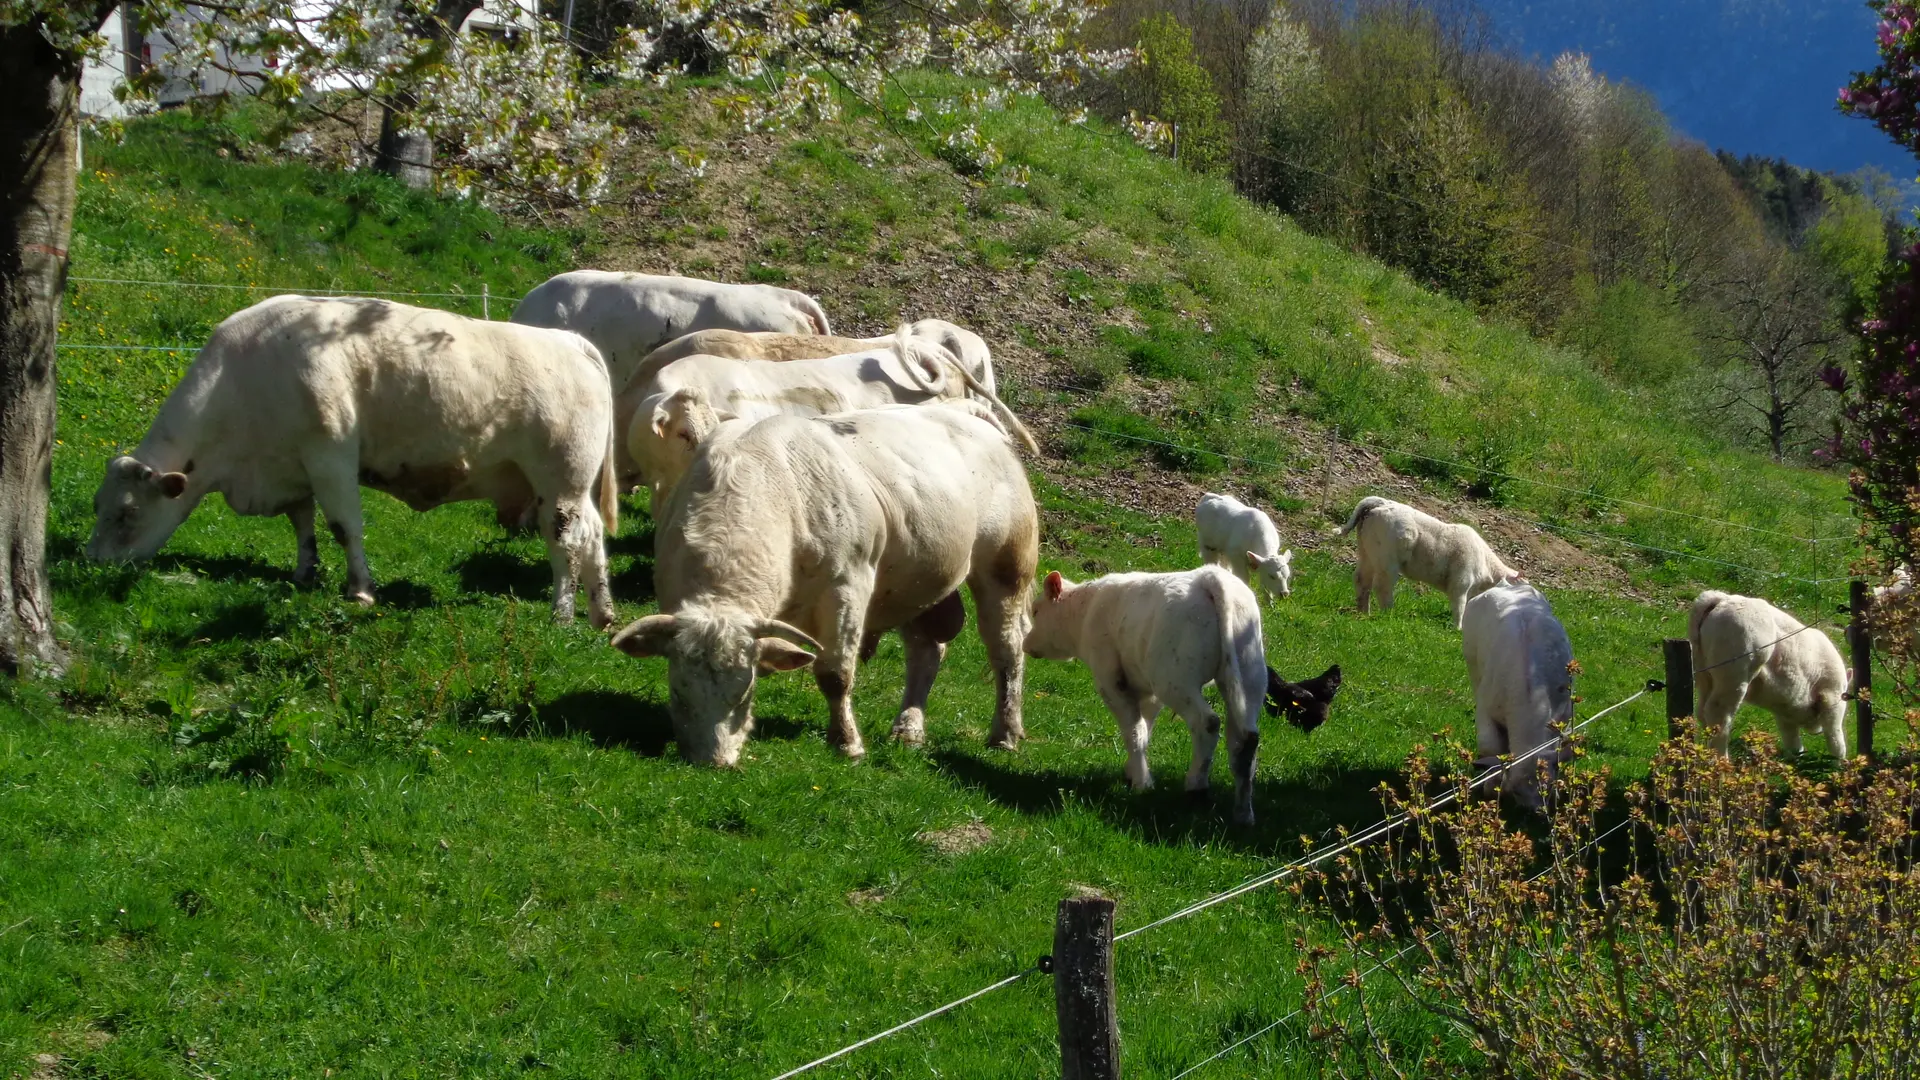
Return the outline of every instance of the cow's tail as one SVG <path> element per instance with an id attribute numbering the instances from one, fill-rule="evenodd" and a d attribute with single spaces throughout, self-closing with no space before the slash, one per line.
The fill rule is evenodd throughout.
<path id="1" fill-rule="evenodd" d="M 1268 674 L 1261 621 L 1257 609 L 1243 610 L 1235 602 L 1229 582 L 1237 583 L 1225 569 L 1207 568 L 1201 575 L 1217 613 L 1222 653 L 1220 670 L 1214 678 L 1231 720 L 1244 730 L 1256 730 L 1268 683 Z"/>
<path id="2" fill-rule="evenodd" d="M 989 404 L 992 409 L 1006 421 L 1008 430 L 1017 438 L 1030 454 L 1038 455 L 1040 451 L 1039 445 L 1030 431 L 993 390 L 985 385 L 954 356 L 951 351 L 947 351 L 947 358 L 952 371 L 956 373 L 969 391 Z"/>
<path id="3" fill-rule="evenodd" d="M 826 313 L 817 300 L 803 293 L 796 292 L 796 303 L 811 325 L 815 334 L 822 336 L 829 336 L 833 334 Z"/>
<path id="4" fill-rule="evenodd" d="M 1367 516 L 1375 510 L 1387 504 L 1389 500 L 1376 496 L 1369 496 L 1362 499 L 1356 506 L 1348 520 L 1339 531 L 1339 535 L 1347 535 L 1360 526 Z"/>
<path id="5" fill-rule="evenodd" d="M 599 509 L 606 534 L 610 536 L 617 535 L 619 524 L 619 488 L 615 456 L 616 424 L 609 422 L 605 456 L 598 477 L 598 497 Z"/>

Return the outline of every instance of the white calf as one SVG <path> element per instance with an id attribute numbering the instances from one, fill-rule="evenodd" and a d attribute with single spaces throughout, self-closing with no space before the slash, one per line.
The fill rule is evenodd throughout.
<path id="1" fill-rule="evenodd" d="M 1356 576 L 1356 605 L 1362 614 L 1368 611 L 1370 594 L 1383 610 L 1391 610 L 1397 580 L 1401 575 L 1447 592 L 1458 629 L 1468 600 L 1483 591 L 1505 581 L 1525 578 L 1504 563 L 1469 525 L 1444 522 L 1413 507 L 1373 495 L 1362 499 L 1340 531 L 1342 535 L 1359 530 Z"/>
<path id="2" fill-rule="evenodd" d="M 1031 657 L 1080 660 L 1091 669 L 1102 697 L 1117 722 L 1128 757 L 1125 775 L 1138 791 L 1153 786 L 1146 754 L 1153 723 L 1164 704 L 1187 722 L 1193 741 L 1193 758 L 1185 785 L 1190 793 L 1206 791 L 1221 724 L 1202 692 L 1210 681 L 1218 687 L 1226 709 L 1231 770 L 1235 781 L 1234 820 L 1243 825 L 1253 823 L 1252 786 L 1259 737 L 1258 718 L 1269 682 L 1258 603 L 1249 587 L 1216 566 L 1180 573 L 1119 573 L 1074 586 L 1056 572 L 1048 574 L 1042 595 L 1035 599 L 1024 651 Z"/>
<path id="3" fill-rule="evenodd" d="M 1555 730 L 1572 719 L 1571 666 L 1573 658 L 1568 637 L 1542 594 L 1528 583 L 1514 582 L 1484 590 L 1465 605 L 1462 648 L 1475 699 L 1478 766 L 1488 768 L 1511 759 L 1502 781 L 1502 789 L 1531 806 L 1541 805 L 1538 781 L 1542 761 L 1550 774 L 1568 751 Z"/>
<path id="4" fill-rule="evenodd" d="M 1277 529 L 1267 514 L 1228 495 L 1208 493 L 1199 502 L 1196 512 L 1196 528 L 1201 563 L 1223 566 L 1249 585 L 1281 597 L 1290 595 L 1292 551 L 1281 551 Z"/>
<path id="5" fill-rule="evenodd" d="M 1688 625 L 1699 703 L 1699 718 L 1717 750 L 1726 753 L 1735 714 L 1744 702 L 1759 706 L 1775 715 L 1784 751 L 1796 755 L 1801 752 L 1803 730 L 1821 730 L 1836 758 L 1846 758 L 1847 748 L 1843 723 L 1850 674 L 1836 646 L 1822 631 L 1806 627 L 1794 617 L 1763 600 L 1711 590 L 1702 593 L 1692 605 Z"/>

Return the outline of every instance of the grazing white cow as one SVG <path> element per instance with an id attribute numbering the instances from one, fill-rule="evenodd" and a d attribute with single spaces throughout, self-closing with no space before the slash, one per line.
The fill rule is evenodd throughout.
<path id="1" fill-rule="evenodd" d="M 799 291 L 758 284 L 732 284 L 687 277 L 581 270 L 559 274 L 531 290 L 516 306 L 511 321 L 528 325 L 574 330 L 598 346 L 609 368 L 610 386 L 617 391 L 646 354 L 677 337 L 702 329 L 721 329 L 831 335 L 828 319 L 817 300 Z"/>
<path id="2" fill-rule="evenodd" d="M 663 502 L 692 459 L 693 452 L 716 424 L 728 419 L 756 420 L 782 414 L 807 416 L 978 395 L 997 410 L 1030 451 L 1038 450 L 1031 436 L 1000 400 L 986 391 L 939 345 L 909 335 L 903 327 L 886 348 L 819 359 L 786 361 L 744 361 L 700 355 L 681 358 L 626 386 L 615 403 L 615 417 L 624 436 L 615 456 L 623 484 L 641 478 L 652 486 L 654 499 Z"/>
<path id="3" fill-rule="evenodd" d="M 694 332 L 675 339 L 650 352 L 628 376 L 628 380 L 642 379 L 671 361 L 696 354 L 744 360 L 782 361 L 823 358 L 887 347 L 894 336 L 860 339 L 831 336 L 715 329 Z M 997 392 L 990 351 L 984 340 L 971 331 L 944 320 L 922 319 L 905 326 L 910 336 L 945 347 L 989 392 Z"/>
<path id="4" fill-rule="evenodd" d="M 146 559 L 156 553 L 207 493 L 219 492 L 239 515 L 287 515 L 296 529 L 299 553 L 295 580 L 312 580 L 318 560 L 313 511 L 316 500 L 348 559 L 347 595 L 371 605 L 374 591 L 364 552 L 361 484 L 388 492 L 418 511 L 469 498 L 493 500 L 505 521 L 534 506 L 553 563 L 555 617 L 572 620 L 576 572 L 584 574 L 594 626 L 612 622 L 602 531 L 618 527 L 612 455 L 612 407 L 602 360 L 592 344 L 572 333 L 478 320 L 379 300 L 279 296 L 236 313 L 217 327 L 132 454 L 112 459 L 95 499 L 96 523 L 87 552 L 100 560 Z"/>
<path id="5" fill-rule="evenodd" d="M 1556 727 L 1568 723 L 1573 715 L 1571 646 L 1567 636 L 1542 593 L 1526 582 L 1511 582 L 1483 590 L 1465 605 L 1462 647 L 1475 702 L 1478 766 L 1489 769 L 1507 758 L 1510 763 L 1501 780 L 1503 790 L 1531 806 L 1542 805 L 1538 782 L 1543 761 L 1550 775 L 1569 752 Z"/>
<path id="6" fill-rule="evenodd" d="M 1886 584 L 1874 587 L 1871 593 L 1871 604 L 1868 622 L 1876 646 L 1883 649 L 1888 647 L 1888 635 L 1904 622 L 1911 638 L 1917 629 L 1912 604 L 1913 584 L 1910 566 L 1903 563 L 1894 568 Z"/>
<path id="7" fill-rule="evenodd" d="M 1792 616 L 1761 599 L 1708 590 L 1694 600 L 1687 625 L 1699 698 L 1699 717 L 1717 751 L 1727 752 L 1734 717 L 1743 702 L 1758 706 L 1774 714 L 1784 751 L 1796 755 L 1801 752 L 1803 731 L 1823 731 L 1835 758 L 1846 758 L 1847 748 L 1843 724 L 1850 673 L 1838 649 L 1823 631 L 1806 627 Z"/>
<path id="8" fill-rule="evenodd" d="M 1502 582 L 1525 578 L 1504 563 L 1469 525 L 1444 522 L 1413 507 L 1373 495 L 1361 500 L 1340 532 L 1342 536 L 1357 530 L 1356 604 L 1361 614 L 1368 612 L 1370 595 L 1385 610 L 1391 610 L 1398 577 L 1404 576 L 1447 592 L 1458 629 L 1469 599 Z"/>
<path id="9" fill-rule="evenodd" d="M 957 590 L 965 582 L 974 601 L 979 632 L 998 681 L 998 700 L 989 745 L 1012 749 L 1024 735 L 1021 713 L 1022 643 L 1038 545 L 1038 517 L 1023 467 L 1002 431 L 960 407 L 882 408 L 810 418 L 786 416 L 724 424 L 701 445 L 689 471 L 659 512 L 656 573 L 661 612 L 624 627 L 612 644 L 632 655 L 667 657 L 670 707 L 682 753 L 692 761 L 735 765 L 752 725 L 752 694 L 757 669 L 787 670 L 811 665 L 830 710 L 829 740 L 850 758 L 865 754 L 850 697 L 857 658 L 870 653 L 879 634 L 898 627 L 906 649 L 906 686 L 892 735 L 909 744 L 924 740 L 924 706 L 949 642 L 960 632 L 966 614 Z"/>
<path id="10" fill-rule="evenodd" d="M 1125 774 L 1136 791 L 1152 787 L 1147 748 L 1153 724 L 1164 704 L 1188 723 L 1194 754 L 1185 783 L 1190 794 L 1207 791 L 1221 724 L 1202 691 L 1209 682 L 1217 686 L 1226 710 L 1230 768 L 1235 784 L 1233 819 L 1240 824 L 1253 824 L 1252 786 L 1259 739 L 1258 719 L 1270 683 L 1258 602 L 1248 585 L 1217 566 L 1178 573 L 1122 573 L 1075 585 L 1054 571 L 1047 576 L 1042 594 L 1035 598 L 1024 648 L 1030 657 L 1080 660 L 1090 668 L 1102 698 L 1116 720 L 1127 755 Z"/>
<path id="11" fill-rule="evenodd" d="M 1196 527 L 1200 557 L 1203 563 L 1224 566 L 1244 582 L 1271 595 L 1283 597 L 1290 595 L 1292 551 L 1280 549 L 1278 531 L 1267 514 L 1228 495 L 1208 493 L 1200 499 L 1196 512 Z"/>

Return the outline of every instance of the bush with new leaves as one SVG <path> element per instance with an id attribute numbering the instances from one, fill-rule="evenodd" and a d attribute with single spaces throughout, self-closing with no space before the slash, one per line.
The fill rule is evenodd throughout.
<path id="1" fill-rule="evenodd" d="M 1429 814 L 1388 793 L 1388 810 L 1414 809 L 1414 821 L 1381 855 L 1345 859 L 1319 881 L 1347 925 L 1352 956 L 1322 947 L 1307 952 L 1308 1014 L 1332 1076 L 1455 1076 L 1469 1059 L 1491 1076 L 1689 1080 L 1895 1078 L 1920 1076 L 1920 872 L 1915 865 L 1916 815 L 1920 815 L 1920 769 L 1909 763 L 1877 770 L 1859 758 L 1816 780 L 1779 758 L 1764 735 L 1728 761 L 1689 736 L 1665 744 L 1644 781 L 1611 800 L 1605 771 L 1566 781 L 1542 838 L 1509 825 L 1498 803 L 1462 792 L 1455 809 Z M 1401 995 L 1462 1034 L 1465 1046 L 1395 1044 L 1383 1035 L 1383 1004 Z M 1409 767 L 1410 790 L 1421 793 L 1434 778 L 1418 754 Z"/>

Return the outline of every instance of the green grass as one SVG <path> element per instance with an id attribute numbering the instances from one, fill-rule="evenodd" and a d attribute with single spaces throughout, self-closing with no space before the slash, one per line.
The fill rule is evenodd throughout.
<path id="1" fill-rule="evenodd" d="M 25 1072 L 42 1052 L 98 1076 L 233 1074 L 768 1076 L 1024 967 L 1049 948 L 1054 903 L 1080 884 L 1118 897 L 1121 927 L 1137 925 L 1297 853 L 1300 838 L 1378 819 L 1373 788 L 1439 731 L 1471 737 L 1471 698 L 1443 598 L 1408 591 L 1394 613 L 1354 616 L 1349 572 L 1324 549 L 1300 554 L 1294 596 L 1267 611 L 1270 658 L 1296 679 L 1339 661 L 1348 677 L 1331 724 L 1310 736 L 1270 724 L 1251 831 L 1226 827 L 1224 793 L 1195 808 L 1177 790 L 1190 750 L 1177 721 L 1153 742 L 1154 793 L 1126 791 L 1114 727 L 1078 665 L 1030 666 L 1026 746 L 1015 755 L 985 751 L 992 680 L 971 630 L 957 642 L 932 697 L 926 749 L 883 743 L 902 679 L 898 642 L 886 641 L 855 689 L 872 756 L 848 766 L 824 745 L 824 704 L 804 675 L 763 681 L 756 737 L 739 771 L 693 769 L 672 755 L 662 666 L 624 658 L 588 629 L 547 623 L 547 562 L 537 541 L 504 537 L 476 505 L 418 514 L 369 492 L 367 547 L 384 602 L 366 612 L 339 601 L 340 553 L 323 543 L 323 588 L 292 588 L 292 532 L 282 519 L 239 519 L 210 499 L 149 567 L 96 567 L 79 558 L 101 463 L 136 440 L 187 360 L 179 354 L 63 351 L 53 530 L 57 616 L 75 662 L 62 680 L 9 685 L 0 715 L 0 1070 Z M 1086 310 L 1132 309 L 1138 326 L 1101 337 L 1112 389 L 1060 393 L 1088 426 L 1283 461 L 1291 450 L 1244 405 L 1256 386 L 1306 384 L 1287 405 L 1359 433 L 1449 452 L 1486 441 L 1509 469 L 1793 530 L 1837 515 L 1837 480 L 1725 452 L 1646 415 L 1567 354 L 1540 348 L 1116 142 L 1019 110 L 991 121 L 1035 183 L 959 197 L 949 179 L 863 168 L 827 141 L 801 141 L 760 178 L 769 214 L 821 187 L 842 192 L 810 262 L 805 214 L 751 257 L 803 284 L 955 238 L 959 258 L 1037 260 L 1073 248 Z M 76 276 L 213 282 L 519 294 L 601 239 L 514 226 L 476 208 L 401 193 L 377 178 L 215 158 L 219 130 L 172 117 L 134 125 L 125 146 L 90 146 L 74 246 Z M 1298 1004 L 1293 944 L 1330 933 L 1321 919 L 1272 888 L 1122 944 L 1117 977 L 1129 1075 L 1165 1076 Z M 835 1076 L 1034 1076 L 1053 1069 L 1051 987 L 1039 976 L 825 1071 Z M 1045 518 L 1043 567 L 1072 575 L 1189 565 L 1191 524 L 1090 501 L 1037 477 Z M 1656 641 L 1683 628 L 1679 604 L 1558 590 L 1552 598 L 1577 647 L 1588 711 L 1658 675 Z M 194 344 L 250 293 L 74 284 L 64 342 Z M 1651 698 L 1598 726 L 1591 757 L 1625 776 L 1639 772 L 1665 726 Z M 652 525 L 638 502 L 610 547 L 622 616 L 650 610 Z M 1292 1027 L 1209 1074 L 1313 1075 L 1313 1047 Z M 1623 535 L 1731 554 L 1739 537 L 1633 513 L 1601 523 Z M 1088 468 L 1125 469 L 1153 451 L 1094 435 L 1068 447 Z M 1384 372 L 1354 337 L 1363 312 L 1422 364 Z M 977 820 L 994 834 L 977 852 L 940 855 L 915 835 Z M 1515 485 L 1502 498 L 1586 522 L 1605 512 Z M 1187 412 L 1148 416 L 1123 389 L 1164 383 Z M 1119 238 L 1143 253 L 1129 273 L 1094 256 Z M 1690 581 L 1702 568 L 1635 564 L 1645 582 Z M 1471 391 L 1435 390 L 1440 364 L 1471 378 Z M 1161 465 L 1203 473 L 1226 466 L 1172 454 Z M 1410 1041 L 1434 1032 L 1418 1014 L 1398 1015 Z M 1052 390 L 1013 385 L 1015 399 L 1045 405 Z M 1507 421 L 1517 401 L 1543 418 L 1521 429 Z"/>

